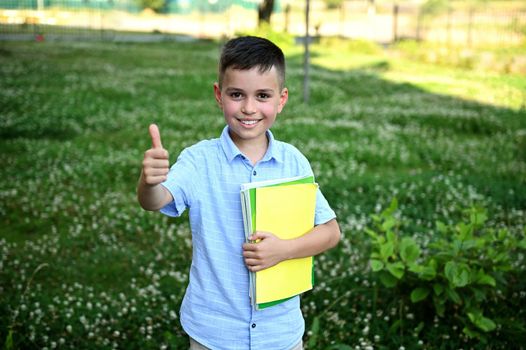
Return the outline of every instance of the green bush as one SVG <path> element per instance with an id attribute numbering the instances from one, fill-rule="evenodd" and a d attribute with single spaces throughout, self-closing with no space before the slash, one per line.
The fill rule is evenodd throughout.
<path id="1" fill-rule="evenodd" d="M 144 9 L 150 9 L 156 12 L 159 12 L 164 9 L 164 8 L 166 4 L 166 0 L 136 0 L 139 6 Z"/>
<path id="2" fill-rule="evenodd" d="M 414 238 L 401 235 L 401 221 L 396 214 L 398 204 L 395 198 L 389 207 L 379 214 L 372 217 L 376 228 L 365 230 L 372 239 L 372 251 L 370 257 L 370 267 L 385 287 L 397 290 L 402 301 L 415 304 L 422 303 L 427 310 L 434 310 L 435 315 L 450 322 L 459 322 L 466 336 L 485 342 L 488 333 L 495 331 L 498 325 L 486 312 L 490 306 L 500 303 L 512 279 L 514 272 L 513 263 L 517 252 L 526 250 L 526 238 L 518 239 L 505 228 L 495 229 L 487 226 L 488 217 L 485 209 L 473 207 L 465 211 L 465 220 L 456 224 L 446 225 L 438 220 L 436 238 L 426 247 L 421 247 Z"/>

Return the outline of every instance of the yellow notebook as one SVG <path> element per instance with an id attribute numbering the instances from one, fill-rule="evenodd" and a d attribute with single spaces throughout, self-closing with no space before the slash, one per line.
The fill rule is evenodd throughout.
<path id="1" fill-rule="evenodd" d="M 314 226 L 314 219 L 317 187 L 317 183 L 304 183 L 279 186 L 256 188 L 256 203 L 255 226 L 256 230 L 270 232 L 282 239 L 292 239 L 303 235 L 311 230 Z M 270 303 L 291 297 L 312 289 L 313 257 L 287 260 L 267 269 L 255 273 L 255 293 L 256 305 Z"/>

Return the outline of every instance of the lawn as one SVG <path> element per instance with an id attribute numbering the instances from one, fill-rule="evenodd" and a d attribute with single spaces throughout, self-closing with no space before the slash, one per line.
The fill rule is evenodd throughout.
<path id="1" fill-rule="evenodd" d="M 520 348 L 526 341 L 526 285 L 525 236 L 526 210 L 526 82 L 524 76 L 480 72 L 418 63 L 367 45 L 330 44 L 313 47 L 310 103 L 302 103 L 302 48 L 287 44 L 289 102 L 273 128 L 274 136 L 297 146 L 310 160 L 321 189 L 337 213 L 343 236 L 338 247 L 316 258 L 317 286 L 301 298 L 307 329 L 304 340 L 308 349 L 501 349 Z M 7 348 L 135 349 L 161 348 L 184 349 L 188 346 L 177 315 L 187 282 L 191 253 L 191 237 L 186 215 L 176 220 L 142 210 L 136 202 L 135 188 L 144 151 L 150 146 L 147 125 L 156 121 L 173 162 L 182 149 L 202 139 L 218 137 L 224 124 L 212 93 L 220 42 L 198 41 L 190 43 L 129 44 L 85 42 L 0 43 L 0 318 L 0 343 Z M 388 217 L 396 222 L 396 236 L 410 238 L 419 245 L 421 262 L 436 252 L 443 225 L 460 232 L 469 222 L 466 211 L 486 213 L 472 234 L 479 238 L 477 259 L 484 261 L 496 251 L 502 264 L 476 268 L 489 268 L 484 289 L 472 278 L 466 286 L 447 275 L 440 281 L 453 291 L 444 298 L 445 313 L 436 312 L 430 297 L 415 304 L 409 300 L 409 281 L 400 275 L 394 286 L 386 286 L 377 267 L 372 269 L 370 259 L 376 248 L 369 232 L 383 230 L 375 224 Z M 484 316 L 472 312 L 471 292 Z M 473 256 L 454 256 L 472 267 Z M 386 211 L 394 197 L 398 202 L 397 210 Z M 496 327 L 480 327 L 489 318 Z M 396 250 L 387 257 L 396 260 Z"/>

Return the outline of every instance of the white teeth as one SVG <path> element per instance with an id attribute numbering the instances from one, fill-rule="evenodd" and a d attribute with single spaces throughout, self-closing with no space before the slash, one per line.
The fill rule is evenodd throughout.
<path id="1" fill-rule="evenodd" d="M 259 121 L 255 120 L 241 120 L 241 123 L 245 125 L 253 125 L 257 123 Z"/>

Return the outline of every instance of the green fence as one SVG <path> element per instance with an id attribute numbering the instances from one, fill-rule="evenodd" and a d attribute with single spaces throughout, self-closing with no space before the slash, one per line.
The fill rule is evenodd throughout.
<path id="1" fill-rule="evenodd" d="M 135 12 L 142 10 L 141 0 L 22 0 L 18 1 L 14 0 L 0 0 L 0 8 L 5 9 L 46 9 L 53 8 L 76 9 L 84 8 L 85 9 L 114 9 Z M 253 0 L 165 0 L 165 5 L 158 11 L 162 13 L 189 13 L 194 11 L 207 13 L 222 12 L 234 5 L 249 9 L 257 9 L 257 2 Z M 279 1 L 276 1 L 275 11 L 279 11 L 280 7 Z"/>

